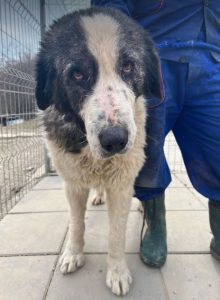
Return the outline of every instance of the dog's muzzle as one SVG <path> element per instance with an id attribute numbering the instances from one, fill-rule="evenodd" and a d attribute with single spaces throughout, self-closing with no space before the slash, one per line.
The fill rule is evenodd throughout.
<path id="1" fill-rule="evenodd" d="M 119 126 L 113 126 L 102 129 L 102 130 L 99 135 L 99 139 L 101 146 L 108 156 L 113 155 L 118 153 L 122 153 L 126 146 L 128 142 L 128 131 L 126 128 Z"/>

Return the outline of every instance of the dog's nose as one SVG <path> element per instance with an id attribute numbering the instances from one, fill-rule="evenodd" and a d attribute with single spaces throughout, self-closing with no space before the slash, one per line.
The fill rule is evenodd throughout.
<path id="1" fill-rule="evenodd" d="M 128 133 L 127 129 L 120 126 L 112 126 L 102 130 L 99 135 L 100 145 L 101 143 L 102 148 L 106 150 L 108 153 L 113 155 L 114 154 L 118 153 L 124 149 L 128 141 Z"/>

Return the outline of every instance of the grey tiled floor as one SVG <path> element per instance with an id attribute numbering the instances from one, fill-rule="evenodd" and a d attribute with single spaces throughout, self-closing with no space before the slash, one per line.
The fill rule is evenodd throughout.
<path id="1" fill-rule="evenodd" d="M 0 300 L 30 300 L 34 299 L 61 300 L 94 300 L 117 299 L 105 286 L 107 240 L 108 223 L 106 205 L 95 207 L 88 201 L 88 210 L 86 216 L 86 230 L 85 239 L 86 265 L 76 273 L 66 276 L 60 274 L 57 264 L 58 258 L 66 241 L 68 218 L 68 208 L 65 198 L 60 177 L 52 176 L 43 179 L 25 198 L 20 201 L 0 223 Z M 211 257 L 209 250 L 209 244 L 211 236 L 208 220 L 207 200 L 200 195 L 194 190 L 185 174 L 176 174 L 166 194 L 168 241 L 168 248 L 169 252 L 167 261 L 164 267 L 160 269 L 153 269 L 146 266 L 140 261 L 138 253 L 140 231 L 142 223 L 142 215 L 137 209 L 139 204 L 137 200 L 133 200 L 128 222 L 126 252 L 128 263 L 134 279 L 130 292 L 125 298 L 134 300 L 145 299 L 160 300 L 164 299 L 191 300 L 220 300 L 220 263 Z"/>

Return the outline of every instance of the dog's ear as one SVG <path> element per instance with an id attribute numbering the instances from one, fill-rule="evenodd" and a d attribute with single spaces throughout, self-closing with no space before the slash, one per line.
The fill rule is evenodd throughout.
<path id="1" fill-rule="evenodd" d="M 145 85 L 145 91 L 148 97 L 154 96 L 160 100 L 163 100 L 165 95 L 161 69 L 160 60 L 158 55 L 154 47 L 150 47 L 146 52 L 146 60 L 145 58 L 146 63 L 145 68 L 146 68 Z"/>
<path id="2" fill-rule="evenodd" d="M 38 107 L 42 110 L 46 110 L 45 109 L 52 104 L 53 90 L 54 86 L 54 82 L 56 74 L 55 68 L 54 68 L 52 63 L 47 62 L 44 58 L 39 55 L 37 60 L 36 67 L 36 87 L 35 94 L 37 101 L 37 103 Z"/>

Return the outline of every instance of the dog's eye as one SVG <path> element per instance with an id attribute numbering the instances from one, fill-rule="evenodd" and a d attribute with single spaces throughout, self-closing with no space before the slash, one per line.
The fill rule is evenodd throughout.
<path id="1" fill-rule="evenodd" d="M 122 68 L 122 72 L 126 75 L 132 74 L 131 73 L 133 69 L 133 64 L 131 62 L 127 62 L 123 64 Z"/>
<path id="2" fill-rule="evenodd" d="M 82 81 L 84 79 L 84 75 L 79 71 L 74 71 L 73 76 L 76 81 Z"/>

